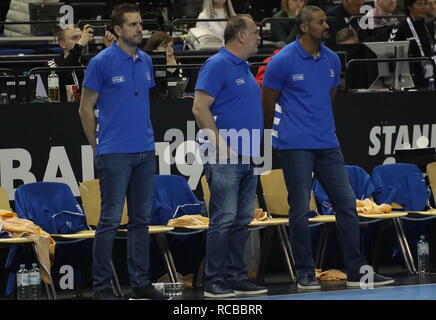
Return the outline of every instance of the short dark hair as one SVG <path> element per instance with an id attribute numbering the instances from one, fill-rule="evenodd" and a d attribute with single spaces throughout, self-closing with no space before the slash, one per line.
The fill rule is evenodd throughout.
<path id="1" fill-rule="evenodd" d="M 224 32 L 224 43 L 226 44 L 230 41 L 236 38 L 239 31 L 246 30 L 248 27 L 246 19 L 250 19 L 253 20 L 251 16 L 247 14 L 238 14 L 236 15 L 231 17 L 227 22 Z"/>
<path id="2" fill-rule="evenodd" d="M 111 25 L 112 29 L 115 25 L 121 26 L 125 21 L 124 16 L 125 13 L 136 12 L 140 13 L 140 10 L 136 4 L 132 3 L 124 3 L 117 5 L 113 10 L 111 14 Z"/>
<path id="3" fill-rule="evenodd" d="M 407 17 L 408 15 L 409 17 L 410 13 L 409 7 L 413 5 L 417 0 L 405 0 L 404 3 L 404 10 Z"/>
<path id="4" fill-rule="evenodd" d="M 170 43 L 170 42 L 174 41 L 172 36 L 164 32 L 160 31 L 156 31 L 147 41 L 144 47 L 144 51 L 151 51 L 156 49 L 162 44 Z"/>
<path id="5" fill-rule="evenodd" d="M 301 34 L 301 26 L 302 24 L 309 25 L 313 18 L 311 14 L 315 11 L 322 11 L 322 9 L 316 6 L 312 6 L 310 5 L 302 8 L 299 12 L 297 16 L 296 21 L 298 28 L 299 34 Z"/>

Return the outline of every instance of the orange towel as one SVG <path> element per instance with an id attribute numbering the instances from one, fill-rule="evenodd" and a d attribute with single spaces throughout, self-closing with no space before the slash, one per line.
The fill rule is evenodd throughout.
<path id="1" fill-rule="evenodd" d="M 199 215 L 184 215 L 178 218 L 172 219 L 168 221 L 167 225 L 173 227 L 184 227 L 191 226 L 204 225 L 208 226 L 209 224 L 209 218 Z M 252 222 L 264 221 L 268 219 L 266 212 L 259 208 L 256 208 L 254 214 Z"/>
<path id="2" fill-rule="evenodd" d="M 392 211 L 392 207 L 390 205 L 386 204 L 377 205 L 375 202 L 367 198 L 362 201 L 360 200 L 356 200 L 356 207 L 358 214 L 370 214 L 385 213 L 389 213 Z"/>
<path id="3" fill-rule="evenodd" d="M 32 221 L 25 219 L 21 219 L 17 217 L 17 214 L 11 211 L 0 209 L 0 231 L 4 231 L 9 233 L 10 237 L 27 237 L 33 240 L 37 248 L 37 255 L 41 268 L 41 278 L 44 282 L 49 284 L 51 283 L 49 275 L 51 266 L 52 266 L 54 258 L 55 242 L 49 234 L 36 225 Z"/>

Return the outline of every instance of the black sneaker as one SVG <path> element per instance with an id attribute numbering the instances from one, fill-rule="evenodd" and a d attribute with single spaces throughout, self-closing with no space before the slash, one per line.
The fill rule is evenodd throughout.
<path id="1" fill-rule="evenodd" d="M 366 275 L 359 275 L 361 274 L 353 275 L 348 275 L 347 278 L 347 286 L 350 287 L 356 287 L 367 286 L 365 287 L 372 286 L 382 286 L 392 284 L 395 282 L 392 278 L 380 275 L 376 273 L 373 273 L 373 279 L 372 279 Z"/>
<path id="2" fill-rule="evenodd" d="M 129 300 L 168 300 L 169 298 L 168 296 L 163 294 L 162 292 L 158 290 L 152 285 L 145 285 L 147 286 L 136 287 L 132 288 L 132 291 Z"/>
<path id="3" fill-rule="evenodd" d="M 313 274 L 304 274 L 300 276 L 299 276 L 297 280 L 297 288 L 305 290 L 317 290 L 321 289 L 321 286 L 319 282 Z"/>
<path id="4" fill-rule="evenodd" d="M 110 288 L 104 288 L 106 289 L 98 290 L 94 291 L 94 300 L 119 300 L 119 298 L 118 297 L 114 295 L 113 290 Z"/>
<path id="5" fill-rule="evenodd" d="M 234 291 L 235 295 L 252 295 L 267 294 L 268 292 L 267 288 L 262 286 L 259 286 L 253 283 L 250 280 L 246 279 L 245 280 L 237 281 L 229 281 L 229 287 Z"/>
<path id="6" fill-rule="evenodd" d="M 227 298 L 234 297 L 235 293 L 224 281 L 218 280 L 214 282 L 206 282 L 204 286 L 204 297 L 213 298 Z"/>

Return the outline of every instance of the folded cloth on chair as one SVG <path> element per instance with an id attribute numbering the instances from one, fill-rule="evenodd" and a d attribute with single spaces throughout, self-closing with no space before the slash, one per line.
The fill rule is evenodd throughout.
<path id="1" fill-rule="evenodd" d="M 191 226 L 206 225 L 206 227 L 209 223 L 209 218 L 205 217 L 202 216 L 197 214 L 198 215 L 184 215 L 180 217 L 174 219 L 170 219 L 167 224 L 168 226 L 175 227 L 186 227 Z"/>
<path id="2" fill-rule="evenodd" d="M 356 207 L 358 214 L 366 214 L 389 213 L 392 211 L 392 207 L 390 205 L 386 204 L 377 205 L 375 202 L 367 198 L 362 201 L 360 200 L 356 200 Z"/>
<path id="3" fill-rule="evenodd" d="M 37 255 L 41 268 L 41 279 L 46 283 L 50 283 L 50 269 L 54 260 L 55 242 L 49 234 L 36 225 L 30 220 L 18 218 L 15 212 L 0 209 L 0 231 L 7 232 L 10 237 L 27 237 L 32 239 L 37 248 Z"/>
<path id="4" fill-rule="evenodd" d="M 203 216 L 196 214 L 198 215 L 184 215 L 180 217 L 172 219 L 168 221 L 167 225 L 173 227 L 182 227 L 197 226 L 201 225 L 208 226 L 209 224 L 209 218 Z M 259 208 L 256 208 L 254 213 L 253 222 L 264 221 L 268 219 L 266 212 Z"/>

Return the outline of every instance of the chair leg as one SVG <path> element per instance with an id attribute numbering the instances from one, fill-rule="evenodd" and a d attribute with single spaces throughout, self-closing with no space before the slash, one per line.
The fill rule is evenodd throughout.
<path id="1" fill-rule="evenodd" d="M 114 293 L 116 296 L 121 297 L 123 296 L 121 288 L 117 274 L 112 260 L 111 259 L 112 275 L 112 285 Z"/>
<path id="2" fill-rule="evenodd" d="M 410 274 L 416 274 L 416 270 L 411 252 L 403 229 L 400 221 L 399 219 L 401 218 L 394 218 L 393 221 L 396 231 L 397 236 L 401 249 L 402 254 L 407 267 Z"/>
<path id="3" fill-rule="evenodd" d="M 257 277 L 257 282 L 262 283 L 264 282 L 265 271 L 265 267 L 267 258 L 267 255 L 268 249 L 270 245 L 272 236 L 272 228 L 266 228 L 264 234 L 264 238 L 262 242 L 261 252 L 259 266 Z"/>
<path id="4" fill-rule="evenodd" d="M 294 270 L 294 259 L 292 253 L 291 245 L 288 238 L 286 231 L 283 225 L 278 225 L 277 228 L 279 234 L 281 247 L 282 247 L 285 257 L 285 259 L 290 277 L 291 278 L 291 282 L 296 282 L 296 276 Z"/>
<path id="5" fill-rule="evenodd" d="M 379 268 L 378 259 L 380 251 L 380 243 L 384 243 L 385 235 L 386 228 L 388 221 L 381 221 L 378 230 L 376 238 L 374 242 L 373 249 L 372 266 L 375 272 L 378 272 Z"/>
<path id="6" fill-rule="evenodd" d="M 202 286 L 204 280 L 205 268 L 205 259 L 204 257 L 200 263 L 196 276 L 195 282 L 195 287 L 197 287 L 197 288 Z"/>
<path id="7" fill-rule="evenodd" d="M 331 230 L 331 226 L 328 224 L 323 224 L 321 228 L 321 231 L 318 245 L 315 260 L 315 265 L 317 269 L 322 269 L 325 256 L 326 249 L 327 247 L 329 234 Z"/>
<path id="8" fill-rule="evenodd" d="M 167 269 L 169 276 L 171 282 L 176 283 L 174 282 L 179 282 L 175 265 L 169 246 L 166 236 L 164 233 L 160 233 L 156 234 L 159 246 L 163 256 Z"/>

